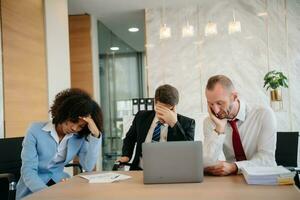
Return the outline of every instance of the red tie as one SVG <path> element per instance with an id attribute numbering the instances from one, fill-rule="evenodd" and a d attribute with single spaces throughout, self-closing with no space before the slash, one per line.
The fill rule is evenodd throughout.
<path id="1" fill-rule="evenodd" d="M 232 142 L 235 155 L 236 161 L 238 161 L 247 160 L 243 147 L 241 141 L 239 133 L 237 126 L 237 119 L 231 121 L 227 121 L 229 122 L 231 126 L 233 131 L 232 132 Z"/>

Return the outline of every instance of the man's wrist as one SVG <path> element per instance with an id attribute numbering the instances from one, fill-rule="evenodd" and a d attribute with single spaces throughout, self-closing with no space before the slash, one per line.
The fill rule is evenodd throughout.
<path id="1" fill-rule="evenodd" d="M 170 127 L 173 128 L 176 124 L 178 121 L 178 120 L 175 121 L 170 124 Z"/>
<path id="2" fill-rule="evenodd" d="M 232 171 L 231 169 L 232 173 L 233 174 L 237 174 L 238 172 L 238 168 L 236 164 L 237 163 L 232 163 Z"/>
<path id="3" fill-rule="evenodd" d="M 91 133 L 93 137 L 100 138 L 101 134 L 100 130 L 98 133 Z"/>
<path id="4" fill-rule="evenodd" d="M 225 130 L 225 129 L 218 127 L 217 127 L 213 130 L 216 132 L 220 135 L 220 134 L 224 134 Z"/>

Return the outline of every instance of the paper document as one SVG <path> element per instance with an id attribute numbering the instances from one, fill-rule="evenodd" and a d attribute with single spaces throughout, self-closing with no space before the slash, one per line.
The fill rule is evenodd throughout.
<path id="1" fill-rule="evenodd" d="M 130 176 L 116 173 L 108 172 L 106 173 L 95 174 L 87 175 L 78 175 L 81 177 L 87 179 L 89 183 L 111 183 L 117 181 L 125 180 L 131 178 Z"/>
<path id="2" fill-rule="evenodd" d="M 246 181 L 248 184 L 267 185 L 281 185 L 292 184 L 294 183 L 294 179 L 295 173 L 290 171 L 287 169 L 281 166 L 277 166 L 275 167 L 246 167 L 242 168 L 242 172 Z"/>

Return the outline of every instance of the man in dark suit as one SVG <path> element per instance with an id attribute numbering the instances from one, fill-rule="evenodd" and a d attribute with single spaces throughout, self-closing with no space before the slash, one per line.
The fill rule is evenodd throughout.
<path id="1" fill-rule="evenodd" d="M 146 142 L 155 142 L 178 141 L 190 141 L 194 140 L 195 124 L 194 120 L 176 113 L 176 106 L 179 101 L 179 94 L 176 88 L 166 84 L 161 86 L 156 89 L 155 96 L 155 111 L 141 111 L 137 113 L 128 132 L 123 142 L 122 155 L 117 161 L 125 163 L 130 161 L 133 154 L 135 144 L 137 144 L 135 154 L 130 170 L 142 170 L 142 143 Z"/>

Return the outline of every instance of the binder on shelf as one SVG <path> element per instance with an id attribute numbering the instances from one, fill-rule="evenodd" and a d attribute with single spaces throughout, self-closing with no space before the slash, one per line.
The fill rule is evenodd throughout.
<path id="1" fill-rule="evenodd" d="M 146 110 L 151 110 L 149 111 L 154 110 L 154 99 L 152 98 L 147 98 L 146 101 Z"/>
<path id="2" fill-rule="evenodd" d="M 146 102 L 144 98 L 140 98 L 139 101 L 139 111 L 147 110 L 146 109 Z"/>
<path id="3" fill-rule="evenodd" d="M 133 115 L 137 114 L 137 113 L 139 110 L 139 99 L 132 99 L 132 113 Z"/>
<path id="4" fill-rule="evenodd" d="M 132 100 L 132 114 L 135 115 L 136 115 L 138 111 L 149 110 L 154 110 L 154 98 L 135 98 L 133 99 Z"/>

